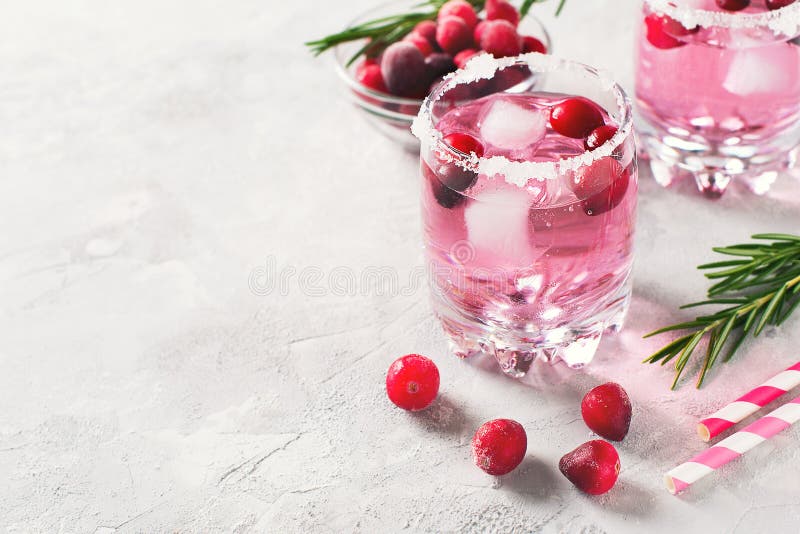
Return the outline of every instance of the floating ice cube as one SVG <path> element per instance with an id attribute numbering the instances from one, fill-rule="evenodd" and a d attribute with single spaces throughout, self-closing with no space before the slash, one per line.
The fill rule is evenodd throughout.
<path id="1" fill-rule="evenodd" d="M 796 85 L 798 73 L 797 60 L 797 52 L 787 46 L 770 46 L 739 50 L 730 52 L 734 55 L 729 64 L 729 68 L 722 85 L 724 89 L 731 93 L 742 96 L 748 96 L 773 92 L 780 93 Z"/>
<path id="2" fill-rule="evenodd" d="M 488 190 L 481 193 L 466 207 L 464 215 L 470 244 L 474 249 L 476 263 L 482 267 L 507 267 L 522 268 L 531 264 L 541 253 L 536 250 L 531 241 L 529 215 L 531 196 L 523 190 L 509 187 L 497 190 Z"/>
<path id="3" fill-rule="evenodd" d="M 483 140 L 489 144 L 504 150 L 522 149 L 538 142 L 545 136 L 548 117 L 545 110 L 535 110 L 527 109 L 506 100 L 499 99 L 494 101 L 483 115 L 480 125 L 480 134 Z"/>

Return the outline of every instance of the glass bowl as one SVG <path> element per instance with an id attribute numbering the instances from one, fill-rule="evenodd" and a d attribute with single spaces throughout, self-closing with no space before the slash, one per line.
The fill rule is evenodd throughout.
<path id="1" fill-rule="evenodd" d="M 337 71 L 344 82 L 350 99 L 355 105 L 382 134 L 396 142 L 407 150 L 415 152 L 419 151 L 419 141 L 411 134 L 410 127 L 424 100 L 399 97 L 375 91 L 359 83 L 354 76 L 359 59 L 348 67 L 347 62 L 364 44 L 364 40 L 342 43 L 333 49 Z M 419 6 L 418 0 L 406 1 L 394 0 L 383 4 L 360 15 L 348 25 L 351 26 L 375 19 L 410 11 Z M 541 22 L 530 13 L 519 22 L 519 33 L 536 37 L 546 46 L 548 53 L 552 53 L 552 44 L 549 36 Z M 529 83 L 525 88 L 531 88 Z"/>

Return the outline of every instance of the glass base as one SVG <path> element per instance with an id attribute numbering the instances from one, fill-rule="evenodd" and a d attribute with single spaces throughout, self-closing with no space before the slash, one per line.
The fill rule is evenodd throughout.
<path id="1" fill-rule="evenodd" d="M 768 192 L 780 173 L 797 167 L 800 156 L 800 147 L 777 149 L 771 146 L 769 152 L 760 153 L 753 147 L 729 146 L 712 149 L 706 144 L 699 143 L 668 135 L 659 135 L 655 133 L 643 133 L 641 137 L 645 159 L 649 159 L 650 167 L 656 182 L 665 188 L 684 178 L 693 179 L 699 191 L 710 198 L 720 198 L 735 179 L 756 195 L 762 195 Z"/>
<path id="2" fill-rule="evenodd" d="M 630 289 L 627 284 L 620 292 L 623 296 L 615 299 L 601 312 L 588 321 L 573 325 L 558 326 L 548 330 L 540 330 L 534 335 L 512 331 L 471 318 L 434 299 L 434 309 L 449 340 L 450 349 L 457 356 L 463 359 L 483 354 L 495 358 L 504 374 L 516 378 L 521 378 L 527 374 L 535 360 L 541 360 L 553 364 L 562 362 L 572 369 L 580 369 L 592 361 L 604 333 L 616 333 L 623 326 L 629 303 Z"/>

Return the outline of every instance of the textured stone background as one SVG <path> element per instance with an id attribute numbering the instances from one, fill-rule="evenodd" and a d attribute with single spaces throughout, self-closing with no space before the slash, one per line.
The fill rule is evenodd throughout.
<path id="1" fill-rule="evenodd" d="M 769 199 L 735 194 L 713 204 L 685 189 L 662 191 L 643 172 L 635 294 L 629 326 L 617 339 L 603 341 L 596 362 L 585 374 L 544 366 L 525 384 L 500 377 L 490 363 L 463 363 L 448 355 L 422 288 L 399 295 L 305 294 L 294 275 L 284 290 L 265 291 L 263 274 L 270 265 L 285 273 L 315 267 L 326 277 L 337 268 L 391 267 L 407 278 L 421 265 L 415 158 L 379 136 L 343 100 L 329 58 L 312 59 L 299 43 L 338 28 L 373 1 L 321 2 L 144 0 L 137 2 L 78 0 L 71 2 L 5 2 L 0 19 L 0 470 L 0 532 L 226 532 L 531 531 L 551 533 L 794 532 L 800 523 L 799 430 L 789 431 L 677 499 L 662 489 L 661 473 L 704 447 L 694 436 L 693 421 L 797 359 L 797 321 L 747 347 L 736 362 L 714 372 L 706 389 L 669 392 L 670 371 L 637 363 L 659 342 L 640 340 L 643 332 L 678 317 L 676 306 L 701 294 L 706 285 L 692 266 L 710 259 L 710 246 L 738 241 L 757 231 L 798 231 L 800 208 L 796 184 L 787 179 Z M 555 469 L 559 456 L 591 437 L 580 419 L 578 402 L 585 389 L 608 378 L 620 381 L 633 396 L 635 413 L 631 436 L 620 446 L 623 470 L 619 485 L 607 496 L 592 499 L 575 491 Z M 610 70 L 630 88 L 635 1 L 570 0 L 561 19 L 552 20 L 553 3 L 535 8 L 552 29 L 558 52 Z M 519 419 L 529 432 L 529 454 L 521 469 L 499 482 L 470 465 L 469 439 L 481 421 L 501 416 Z M 395 356 L 414 351 L 432 355 L 443 376 L 441 398 L 431 410 L 414 416 L 392 408 L 383 395 L 384 372 Z"/>

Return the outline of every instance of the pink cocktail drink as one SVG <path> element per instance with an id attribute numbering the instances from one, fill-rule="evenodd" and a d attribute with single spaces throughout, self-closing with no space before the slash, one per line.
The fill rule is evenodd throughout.
<path id="1" fill-rule="evenodd" d="M 458 355 L 464 357 L 483 351 L 494 355 L 506 373 L 521 377 L 537 357 L 579 367 L 591 361 L 603 332 L 621 327 L 629 297 L 637 187 L 637 175 L 628 101 L 620 88 L 587 67 L 536 54 L 514 59 L 479 58 L 434 91 L 413 128 L 421 140 L 422 204 L 425 242 L 434 307 Z M 470 100 L 469 94 L 483 94 L 499 79 L 520 68 L 534 72 L 535 88 L 519 86 Z"/>
<path id="2" fill-rule="evenodd" d="M 780 172 L 796 164 L 800 135 L 800 2 L 788 0 L 645 0 L 640 26 L 636 75 L 636 99 L 639 110 L 648 124 L 643 130 L 644 144 L 649 153 L 654 174 L 659 183 L 666 186 L 682 175 L 693 175 L 701 192 L 717 197 L 724 192 L 733 177 L 739 178 L 756 193 L 765 193 Z"/>

